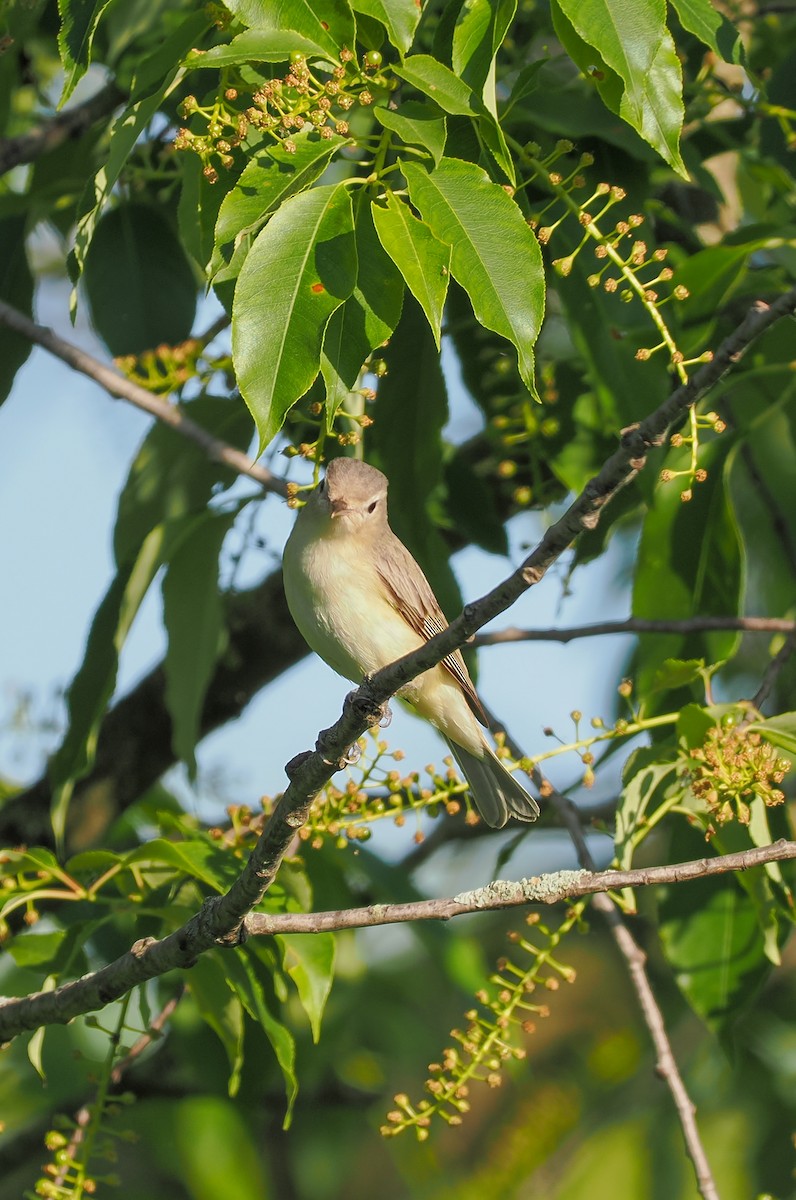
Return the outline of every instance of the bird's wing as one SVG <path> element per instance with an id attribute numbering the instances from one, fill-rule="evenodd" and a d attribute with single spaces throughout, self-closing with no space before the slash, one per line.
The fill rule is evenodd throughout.
<path id="1" fill-rule="evenodd" d="M 399 539 L 393 535 L 381 540 L 377 560 L 377 571 L 395 608 L 413 629 L 427 641 L 448 626 L 431 587 L 417 562 Z M 481 723 L 487 726 L 487 719 L 468 672 L 461 652 L 456 650 L 441 662 L 460 685 L 474 713 Z"/>

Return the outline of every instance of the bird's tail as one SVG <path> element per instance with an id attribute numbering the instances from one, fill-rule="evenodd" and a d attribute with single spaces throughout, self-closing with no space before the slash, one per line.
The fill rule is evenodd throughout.
<path id="1" fill-rule="evenodd" d="M 502 828 L 511 816 L 523 821 L 534 821 L 539 815 L 539 806 L 501 762 L 489 747 L 484 743 L 484 756 L 480 758 L 460 745 L 448 740 L 448 746 L 459 767 L 469 783 L 471 792 L 477 808 L 484 821 L 492 827 Z"/>

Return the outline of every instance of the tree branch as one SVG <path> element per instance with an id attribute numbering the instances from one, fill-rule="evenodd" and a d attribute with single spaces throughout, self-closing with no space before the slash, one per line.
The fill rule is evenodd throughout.
<path id="1" fill-rule="evenodd" d="M 616 891 L 622 888 L 674 884 L 724 873 L 749 869 L 766 863 L 796 859 L 796 842 L 781 840 L 771 845 L 741 852 L 677 864 L 623 871 L 613 870 L 598 872 L 564 870 L 516 881 L 497 880 L 479 888 L 448 898 L 389 904 L 375 904 L 359 908 L 308 913 L 251 913 L 244 919 L 246 935 L 259 936 L 287 933 L 314 933 L 423 920 L 447 920 L 464 914 L 507 909 L 532 904 L 554 904 L 581 896 Z"/>
<path id="2" fill-rule="evenodd" d="M 0 322 L 50 353 L 77 371 L 94 380 L 115 398 L 124 400 L 147 413 L 198 445 L 210 459 L 221 463 L 261 484 L 265 489 L 287 497 L 286 482 L 236 448 L 212 435 L 186 415 L 181 407 L 160 398 L 61 337 L 49 328 L 39 325 L 4 301 L 0 300 Z"/>
<path id="3" fill-rule="evenodd" d="M 551 905 L 588 894 L 604 900 L 618 918 L 613 902 L 603 893 L 623 888 L 675 884 L 730 872 L 746 870 L 769 863 L 796 860 L 796 842 L 781 840 L 770 845 L 746 851 L 670 865 L 621 871 L 564 870 L 517 881 L 496 880 L 482 887 L 447 898 L 310 913 L 250 913 L 243 919 L 239 941 L 251 936 L 271 936 L 284 933 L 314 933 L 423 920 L 448 920 L 461 915 L 539 904 Z M 174 965 L 189 967 L 196 958 L 188 953 L 188 941 L 195 950 L 195 930 L 184 932 L 202 921 L 210 927 L 213 908 L 219 898 L 213 898 L 187 926 L 159 942 L 142 938 L 128 953 L 103 968 L 50 992 L 39 992 L 23 998 L 0 998 L 0 1039 L 7 1041 L 25 1030 L 52 1023 L 64 1023 L 127 992 L 134 985 L 163 972 L 163 959 L 177 951 L 182 961 Z M 95 997 L 108 997 L 96 1004 Z"/>
<path id="4" fill-rule="evenodd" d="M 406 683 L 437 663 L 468 640 L 480 627 L 507 608 L 542 577 L 579 532 L 596 524 L 603 506 L 644 467 L 648 448 L 662 444 L 672 424 L 736 362 L 749 343 L 780 317 L 796 309 L 796 287 L 770 306 L 757 301 L 741 325 L 720 349 L 713 361 L 702 368 L 688 384 L 679 388 L 641 424 L 623 432 L 621 445 L 515 573 L 481 599 L 466 606 L 460 617 L 422 647 L 376 673 L 347 698 L 342 715 L 332 727 L 320 734 L 315 751 L 307 754 L 295 769 L 289 786 L 275 808 L 242 871 L 227 893 L 209 900 L 193 918 L 164 939 L 141 938 L 123 958 L 89 976 L 48 992 L 6 1002 L 0 1009 L 0 1040 L 45 1024 L 66 1022 L 76 1015 L 99 1008 L 144 981 L 173 969 L 188 967 L 198 955 L 216 945 L 237 944 L 243 935 L 243 921 L 267 892 L 298 829 L 306 822 L 312 801 L 344 759 L 346 749 L 379 719 L 382 705 Z M 579 824 L 576 832 L 587 852 Z"/>
<path id="5" fill-rule="evenodd" d="M 766 700 L 775 684 L 777 677 L 796 649 L 796 629 L 789 634 L 789 635 L 775 656 L 768 664 L 759 688 L 752 700 L 753 707 L 759 711 Z"/>
<path id="6" fill-rule="evenodd" d="M 480 633 L 474 637 L 472 644 L 475 648 L 528 641 L 553 641 L 563 643 L 589 637 L 628 633 L 691 633 L 718 630 L 734 630 L 753 633 L 780 633 L 791 634 L 796 632 L 796 621 L 784 618 L 750 617 L 699 617 L 677 620 L 655 620 L 630 617 L 624 620 L 608 621 L 566 628 L 526 629 L 512 627 L 488 633 Z"/>
<path id="7" fill-rule="evenodd" d="M 18 165 L 31 162 L 41 155 L 55 149 L 69 139 L 77 138 L 101 118 L 110 114 L 126 99 L 125 93 L 120 90 L 114 82 L 110 82 L 85 101 L 57 114 L 34 129 L 24 134 L 0 140 L 0 176 Z"/>

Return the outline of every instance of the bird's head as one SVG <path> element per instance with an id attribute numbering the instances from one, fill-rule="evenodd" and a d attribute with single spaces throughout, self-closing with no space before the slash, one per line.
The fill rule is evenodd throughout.
<path id="1" fill-rule="evenodd" d="M 311 506 L 317 516 L 323 515 L 330 521 L 332 536 L 345 536 L 352 533 L 360 535 L 381 529 L 387 521 L 387 497 L 388 481 L 385 475 L 374 467 L 355 459 L 339 457 L 331 461 L 327 469 L 326 474 L 313 493 L 307 505 L 307 510 Z"/>

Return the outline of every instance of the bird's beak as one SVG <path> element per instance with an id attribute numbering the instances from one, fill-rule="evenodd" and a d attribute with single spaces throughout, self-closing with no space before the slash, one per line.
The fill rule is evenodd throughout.
<path id="1" fill-rule="evenodd" d="M 348 511 L 348 504 L 342 499 L 338 499 L 330 502 L 330 515 L 332 519 L 340 516 L 344 513 Z"/>

